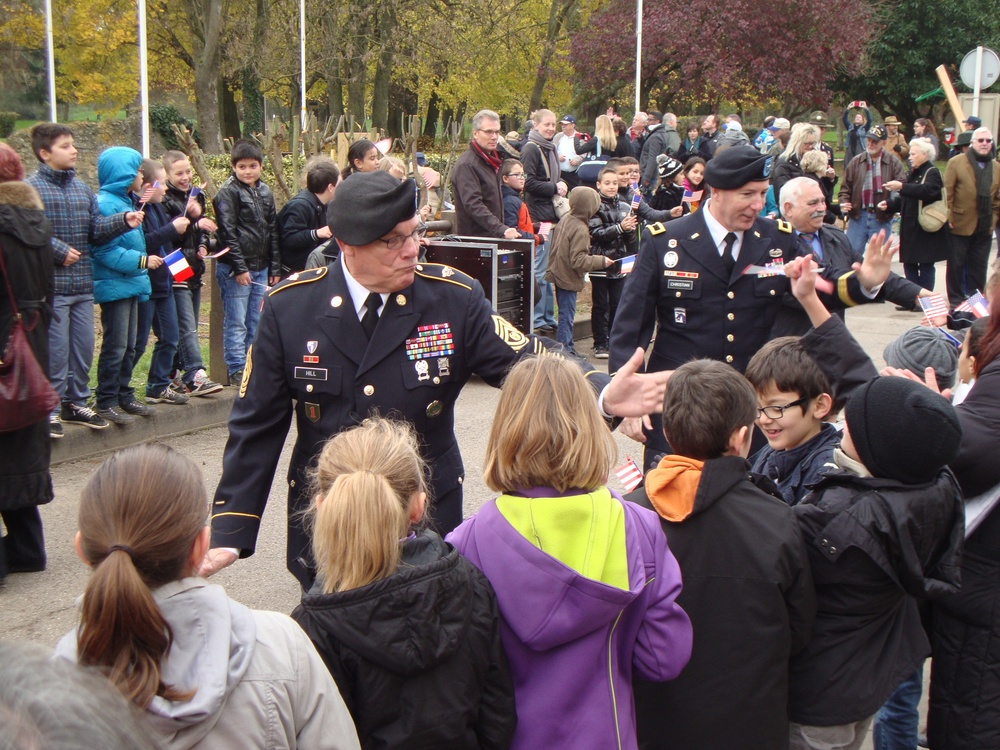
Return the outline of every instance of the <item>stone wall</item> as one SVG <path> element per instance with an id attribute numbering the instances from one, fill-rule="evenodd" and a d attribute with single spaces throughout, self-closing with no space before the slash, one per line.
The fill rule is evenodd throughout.
<path id="1" fill-rule="evenodd" d="M 141 151 L 140 142 L 140 124 L 138 116 L 133 116 L 126 119 L 111 119 L 93 122 L 76 122 L 68 123 L 74 134 L 74 141 L 79 153 L 76 166 L 77 176 L 88 184 L 96 191 L 98 187 L 96 163 L 99 153 L 104 149 L 111 146 L 129 146 Z M 25 129 L 14 133 L 6 139 L 7 143 L 18 152 L 22 159 L 27 174 L 33 173 L 37 161 L 31 149 L 30 129 Z M 156 159 L 165 150 L 157 134 L 151 132 L 150 154 Z"/>

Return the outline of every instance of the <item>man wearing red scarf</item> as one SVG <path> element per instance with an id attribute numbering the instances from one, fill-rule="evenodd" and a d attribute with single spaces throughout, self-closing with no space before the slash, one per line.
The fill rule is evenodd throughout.
<path id="1" fill-rule="evenodd" d="M 504 226 L 501 184 L 499 173 L 503 160 L 496 151 L 500 133 L 500 116 L 491 110 L 481 110 L 472 118 L 473 138 L 467 151 L 456 161 L 452 174 L 452 193 L 457 219 L 457 234 L 465 236 L 472 236 L 516 239 L 519 235 L 518 230 Z"/>

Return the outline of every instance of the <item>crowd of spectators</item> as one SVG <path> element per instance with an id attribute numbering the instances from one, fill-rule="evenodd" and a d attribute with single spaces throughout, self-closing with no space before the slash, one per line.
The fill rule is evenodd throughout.
<path id="1" fill-rule="evenodd" d="M 133 734 L 161 747 L 768 748 L 858 750 L 872 729 L 876 750 L 916 746 L 924 661 L 932 657 L 928 746 L 938 750 L 1000 746 L 999 687 L 1000 472 L 991 457 L 1000 407 L 1000 267 L 989 276 L 989 251 L 1000 214 L 1000 168 L 991 131 L 969 117 L 966 144 L 939 173 L 934 123 L 919 120 L 909 141 L 892 115 L 877 124 L 863 101 L 842 113 L 848 141 L 839 197 L 822 111 L 801 122 L 769 117 L 752 144 L 737 114 L 679 124 L 674 113 L 637 112 L 630 127 L 611 111 L 598 117 L 593 138 L 580 131 L 575 117 L 540 108 L 526 133 L 502 135 L 500 114 L 483 109 L 472 118 L 472 140 L 450 174 L 458 235 L 531 240 L 537 291 L 532 332 L 557 339 L 554 356 L 518 332 L 505 332 L 514 354 L 490 433 L 484 475 L 497 497 L 445 536 L 430 519 L 432 472 L 413 427 L 374 416 L 331 436 L 311 467 L 304 515 L 311 545 L 301 604 L 291 617 L 248 609 L 199 576 L 212 545 L 204 483 L 197 467 L 165 446 L 136 446 L 109 457 L 88 481 L 81 500 L 75 550 L 91 571 L 76 628 L 58 643 L 55 663 L 24 678 L 34 655 L 0 644 L 0 739 L 26 748 L 63 729 L 38 710 L 37 695 L 79 683 L 78 694 L 113 685 L 138 712 L 109 697 L 90 728 L 106 747 L 140 746 Z M 226 379 L 246 394 L 266 290 L 290 275 L 356 257 L 373 243 L 344 244 L 345 225 L 326 215 L 343 178 L 360 191 L 364 173 L 388 172 L 367 183 L 393 196 L 407 228 L 428 218 L 410 199 L 408 168 L 364 139 L 351 145 L 344 177 L 328 157 L 308 164 L 304 188 L 279 211 L 261 175 L 264 154 L 252 140 L 232 145 L 232 172 L 213 199 L 213 221 L 183 153 L 168 152 L 157 162 L 121 146 L 100 153 L 96 194 L 74 175 L 76 151 L 70 128 L 46 122 L 32 130 L 38 170 L 28 177 L 15 153 L 0 144 L 0 228 L 6 288 L 0 290 L 0 333 L 22 315 L 60 403 L 46 421 L 0 436 L 1 575 L 46 568 L 39 506 L 53 499 L 48 454 L 66 424 L 101 430 L 222 390 L 204 371 L 197 334 L 202 279 L 211 255 L 222 298 Z M 606 487 L 616 462 L 603 389 L 596 400 L 572 337 L 577 295 L 590 280 L 595 358 L 621 379 L 638 368 L 670 375 L 662 408 L 622 420 L 621 432 L 646 444 L 643 484 L 625 497 Z M 845 325 L 844 308 L 883 300 L 922 313 L 940 260 L 948 263 L 945 307 L 887 347 L 881 374 Z M 134 393 L 131 377 L 152 329 L 156 336 L 143 394 Z M 102 327 L 95 404 L 89 401 L 96 303 Z M 375 322 L 388 293 L 368 287 L 360 323 Z M 424 235 L 416 228 L 382 242 L 388 257 Z M 890 273 L 895 216 L 904 277 Z M 63 661 L 103 675 L 93 686 Z"/>

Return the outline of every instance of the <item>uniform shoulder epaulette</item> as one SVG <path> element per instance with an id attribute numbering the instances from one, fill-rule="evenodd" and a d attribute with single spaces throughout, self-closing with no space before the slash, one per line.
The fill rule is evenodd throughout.
<path id="1" fill-rule="evenodd" d="M 793 229 L 792 225 L 788 222 L 781 219 L 777 219 L 776 222 L 779 231 L 786 233 L 792 233 Z"/>
<path id="2" fill-rule="evenodd" d="M 651 235 L 658 235 L 665 232 L 666 230 L 665 224 L 661 222 L 657 222 L 649 225 L 648 226 Z"/>
<path id="3" fill-rule="evenodd" d="M 416 275 L 423 278 L 451 283 L 471 290 L 473 287 L 474 279 L 463 272 L 448 265 L 431 263 L 422 263 L 417 265 L 416 270 Z"/>
<path id="4" fill-rule="evenodd" d="M 268 292 L 268 296 L 272 296 L 282 291 L 298 285 L 310 283 L 318 280 L 324 277 L 328 271 L 327 266 L 322 268 L 310 269 L 293 273 L 274 287 Z"/>

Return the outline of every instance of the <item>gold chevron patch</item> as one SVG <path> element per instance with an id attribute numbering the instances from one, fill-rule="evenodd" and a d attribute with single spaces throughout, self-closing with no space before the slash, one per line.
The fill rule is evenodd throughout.
<path id="1" fill-rule="evenodd" d="M 245 397 L 250 380 L 253 365 L 252 360 L 252 344 L 247 352 L 243 375 L 238 394 L 241 399 Z"/>
<path id="2" fill-rule="evenodd" d="M 496 335 L 515 351 L 520 352 L 528 343 L 528 337 L 517 329 L 504 318 L 497 315 L 493 315 L 494 329 Z"/>

